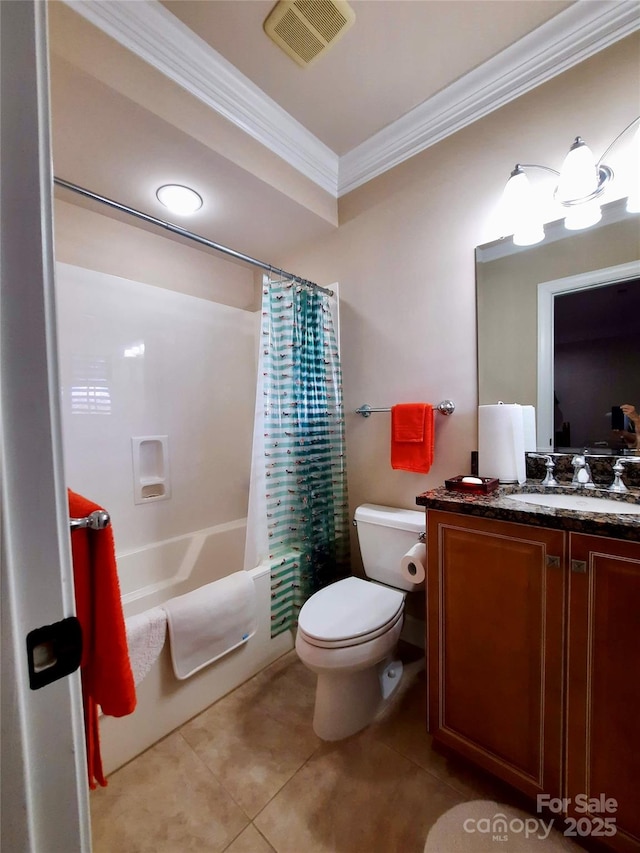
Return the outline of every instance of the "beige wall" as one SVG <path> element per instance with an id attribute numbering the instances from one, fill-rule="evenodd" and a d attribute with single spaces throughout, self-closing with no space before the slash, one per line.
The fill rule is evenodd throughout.
<path id="1" fill-rule="evenodd" d="M 54 207 L 55 260 L 95 271 L 149 284 L 251 311 L 257 310 L 260 304 L 261 272 L 236 263 L 224 260 L 222 256 L 206 249 L 194 249 L 192 243 L 178 242 L 182 238 L 170 239 L 154 230 L 148 231 L 128 222 L 123 222 L 57 198 Z"/>
<path id="2" fill-rule="evenodd" d="M 539 162 L 558 168 L 573 138 L 580 133 L 596 153 L 601 154 L 616 134 L 640 113 L 638 78 L 639 38 L 636 34 L 365 185 L 341 200 L 339 232 L 308 250 L 279 261 L 322 284 L 338 280 L 341 286 L 342 351 L 347 428 L 347 452 L 351 506 L 367 501 L 414 508 L 417 493 L 443 484 L 444 478 L 469 471 L 470 452 L 476 448 L 477 369 L 474 246 L 502 236 L 491 231 L 494 213 L 508 175 L 516 162 Z M 397 402 L 423 400 L 437 402 L 448 397 L 456 403 L 456 413 L 448 418 L 437 416 L 436 460 L 428 476 L 394 471 L 389 466 L 389 414 L 376 414 L 365 420 L 352 411 L 362 403 L 385 407 Z"/>

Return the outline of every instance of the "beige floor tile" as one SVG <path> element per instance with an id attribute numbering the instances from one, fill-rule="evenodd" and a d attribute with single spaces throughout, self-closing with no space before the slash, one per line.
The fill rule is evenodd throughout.
<path id="1" fill-rule="evenodd" d="M 357 735 L 339 743 L 323 745 L 305 765 L 257 817 L 254 823 L 279 853 L 391 853 L 422 853 L 428 832 L 439 816 L 462 800 L 453 790 L 405 758 L 374 739 Z"/>
<path id="2" fill-rule="evenodd" d="M 255 828 L 253 825 L 249 825 L 225 851 L 225 853 L 274 853 L 273 848 Z"/>
<path id="3" fill-rule="evenodd" d="M 502 802 L 512 802 L 508 786 L 477 769 L 463 759 L 434 750 L 431 736 L 426 732 L 426 678 L 424 670 L 410 673 L 406 684 L 402 685 L 397 696 L 393 698 L 388 709 L 368 730 L 368 736 L 378 740 L 402 754 L 455 789 L 466 799 L 496 799 Z"/>
<path id="4" fill-rule="evenodd" d="M 236 699 L 249 704 L 258 710 L 286 723 L 291 723 L 308 727 L 312 720 L 315 701 L 316 683 L 316 675 L 302 664 L 294 650 L 278 659 L 236 690 L 232 695 Z"/>
<path id="5" fill-rule="evenodd" d="M 313 732 L 311 724 L 315 686 L 298 660 L 287 655 L 188 723 L 179 731 L 249 817 L 254 817 L 293 775 L 322 743 Z"/>
<path id="6" fill-rule="evenodd" d="M 245 815 L 179 734 L 174 733 L 110 776 L 108 787 L 92 792 L 90 799 L 94 853 L 186 853 L 193 851 L 212 853 L 223 851 L 248 823 Z"/>

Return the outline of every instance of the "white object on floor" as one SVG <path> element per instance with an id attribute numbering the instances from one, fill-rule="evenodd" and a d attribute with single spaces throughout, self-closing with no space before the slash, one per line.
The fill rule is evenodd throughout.
<path id="1" fill-rule="evenodd" d="M 135 684 L 137 685 L 144 679 L 159 656 L 165 641 L 167 625 L 167 617 L 165 611 L 159 607 L 155 607 L 126 619 L 125 625 L 130 662 Z"/>
<path id="2" fill-rule="evenodd" d="M 249 573 L 242 570 L 183 595 L 168 600 L 164 605 L 167 614 L 172 660 L 175 676 L 181 680 L 187 678 L 244 643 L 254 635 L 257 627 L 255 589 L 253 580 Z"/>

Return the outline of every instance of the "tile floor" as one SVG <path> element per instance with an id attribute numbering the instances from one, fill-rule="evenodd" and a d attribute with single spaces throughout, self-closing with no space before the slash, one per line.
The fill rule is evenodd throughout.
<path id="1" fill-rule="evenodd" d="M 410 673 L 384 717 L 364 731 L 338 743 L 324 743 L 312 731 L 315 679 L 292 651 L 109 777 L 109 786 L 91 793 L 94 853 L 312 853 L 422 853 L 429 830 L 441 814 L 465 800 L 489 799 L 509 804 L 509 793 L 499 784 L 432 751 L 425 729 L 424 672 L 412 646 L 402 650 Z"/>

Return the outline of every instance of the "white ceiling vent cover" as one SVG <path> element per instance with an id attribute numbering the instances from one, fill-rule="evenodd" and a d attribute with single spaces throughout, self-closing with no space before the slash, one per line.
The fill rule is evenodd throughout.
<path id="1" fill-rule="evenodd" d="M 331 47 L 355 21 L 355 14 L 345 0 L 280 0 L 264 22 L 264 30 L 270 38 L 301 66 L 306 67 Z"/>

